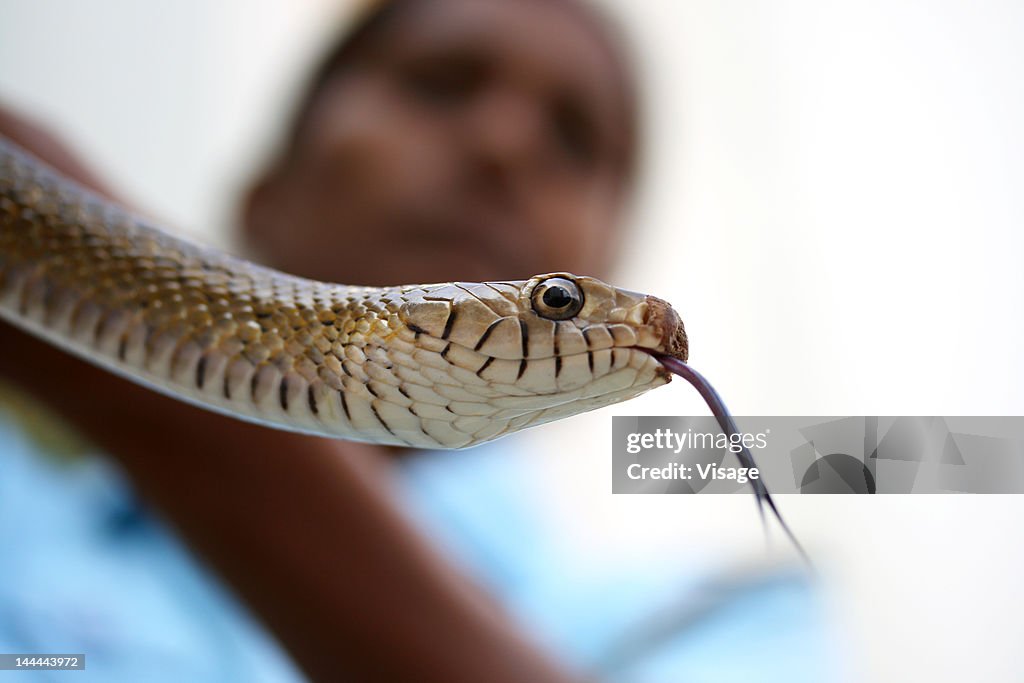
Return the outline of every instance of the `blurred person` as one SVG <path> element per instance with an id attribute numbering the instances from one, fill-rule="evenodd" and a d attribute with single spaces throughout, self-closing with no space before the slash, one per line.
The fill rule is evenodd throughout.
<path id="1" fill-rule="evenodd" d="M 72 547 L 28 540 L 0 572 L 6 617 L 0 620 L 0 651 L 85 651 L 89 667 L 109 680 L 163 677 L 173 680 L 292 680 L 298 676 L 274 645 L 133 494 L 133 489 L 172 523 L 262 619 L 308 676 L 318 680 L 572 681 L 569 671 L 598 668 L 622 631 L 678 592 L 679 578 L 669 567 L 654 577 L 592 575 L 572 587 L 550 578 L 558 553 L 521 497 L 527 480 L 517 468 L 514 438 L 463 453 L 423 454 L 275 432 L 198 410 L 126 383 L 4 326 L 0 375 L 42 401 L 117 462 L 41 463 L 36 450 L 89 450 L 93 447 L 42 445 L 23 421 L 5 421 L 2 538 L 67 538 Z M 239 241 L 249 256 L 285 271 L 324 280 L 373 285 L 434 281 L 516 279 L 551 270 L 603 275 L 612 263 L 635 170 L 637 103 L 631 74 L 615 33 L 590 7 L 574 0 L 393 0 L 375 4 L 326 58 L 313 77 L 280 147 L 242 202 Z M 792 639 L 806 638 L 806 605 L 790 583 L 750 589 L 754 607 L 717 625 L 731 635 L 775 610 L 773 639 L 750 645 L 763 657 Z M 716 670 L 723 681 L 738 671 L 772 681 L 771 661 L 753 672 L 719 657 L 714 668 L 689 639 L 671 646 L 671 631 L 640 657 L 650 674 Z M 68 150 L 27 123 L 9 115 L 0 120 L 1 132 L 79 180 L 110 194 Z M 494 591 L 556 656 L 542 653 L 463 571 Z M 790 656 L 774 656 L 778 671 L 792 673 Z M 54 376 L 83 391 L 54 391 Z M 395 470 L 384 455 L 403 456 Z"/>

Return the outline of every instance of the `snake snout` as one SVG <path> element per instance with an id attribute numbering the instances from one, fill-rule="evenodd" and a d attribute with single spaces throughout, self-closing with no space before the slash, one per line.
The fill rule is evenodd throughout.
<path id="1" fill-rule="evenodd" d="M 647 296 L 647 313 L 644 323 L 656 331 L 660 340 L 656 352 L 685 361 L 688 359 L 688 340 L 683 322 L 678 314 L 668 302 L 652 296 Z"/>

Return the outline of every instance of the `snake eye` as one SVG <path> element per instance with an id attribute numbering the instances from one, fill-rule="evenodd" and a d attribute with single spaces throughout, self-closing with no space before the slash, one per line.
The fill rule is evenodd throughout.
<path id="1" fill-rule="evenodd" d="M 551 278 L 538 284 L 532 294 L 532 304 L 535 311 L 542 317 L 553 320 L 564 320 L 574 317 L 581 309 L 583 305 L 583 296 L 578 286 L 573 282 L 564 278 Z"/>

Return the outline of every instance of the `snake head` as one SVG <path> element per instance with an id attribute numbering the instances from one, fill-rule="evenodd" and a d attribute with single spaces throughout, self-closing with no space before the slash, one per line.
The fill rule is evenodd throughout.
<path id="1" fill-rule="evenodd" d="M 473 445 L 511 432 L 626 400 L 670 381 L 670 375 L 652 353 L 686 360 L 687 340 L 681 319 L 668 303 L 654 297 L 613 287 L 599 280 L 566 273 L 550 273 L 522 281 L 423 285 L 403 289 L 398 315 L 403 327 L 396 336 L 413 347 L 408 356 L 420 369 L 406 373 L 413 385 L 405 387 L 414 403 L 417 392 L 434 403 L 422 408 L 421 429 L 443 445 L 454 448 Z"/>

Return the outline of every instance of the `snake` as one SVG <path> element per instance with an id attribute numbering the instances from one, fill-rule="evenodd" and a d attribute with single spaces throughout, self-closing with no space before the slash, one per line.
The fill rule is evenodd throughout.
<path id="1" fill-rule="evenodd" d="M 14 143 L 0 137 L 0 319 L 92 363 L 171 396 L 237 418 L 291 431 L 378 444 L 433 449 L 467 448 L 531 427 L 627 400 L 670 381 L 671 374 L 659 357 L 687 360 L 689 342 L 680 316 L 667 302 L 652 296 L 614 287 L 598 279 L 559 271 L 515 281 L 441 283 L 370 287 L 324 282 L 290 275 L 180 237 L 66 177 Z"/>
<path id="2" fill-rule="evenodd" d="M 180 237 L 77 183 L 0 135 L 0 319 L 85 360 L 172 397 L 243 420 L 290 431 L 384 445 L 431 449 L 459 449 L 475 446 L 521 430 L 628 400 L 671 381 L 674 373 L 698 389 L 727 435 L 739 432 L 734 420 L 710 382 L 687 364 L 689 342 L 681 317 L 666 300 L 615 287 L 595 278 L 558 271 L 517 281 L 459 282 L 371 287 L 324 282 L 287 274 Z M 767 506 L 808 565 L 809 561 L 761 479 L 750 480 L 762 517 Z M 737 455 L 748 468 L 756 463 L 746 447 Z"/>

